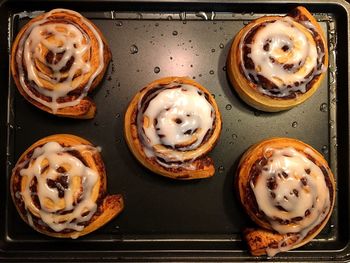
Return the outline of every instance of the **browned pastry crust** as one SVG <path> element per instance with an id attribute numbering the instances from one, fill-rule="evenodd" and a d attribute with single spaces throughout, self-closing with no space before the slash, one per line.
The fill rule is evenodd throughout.
<path id="1" fill-rule="evenodd" d="M 206 155 L 215 146 L 220 134 L 222 125 L 220 112 L 214 99 L 210 93 L 202 86 L 196 82 L 186 77 L 168 77 L 156 80 L 146 86 L 136 94 L 128 106 L 125 116 L 124 129 L 126 141 L 131 151 L 140 163 L 155 173 L 174 179 L 184 180 L 204 178 L 213 176 L 215 172 L 214 164 L 212 159 Z M 192 85 L 202 91 L 205 95 L 205 97 L 214 109 L 215 119 L 210 133 L 206 135 L 204 140 L 198 148 L 193 150 L 183 152 L 183 154 L 189 156 L 200 149 L 202 154 L 194 159 L 184 162 L 185 165 L 179 165 L 175 167 L 167 167 L 159 164 L 155 157 L 147 157 L 144 151 L 144 146 L 139 134 L 137 124 L 138 106 L 141 100 L 142 100 L 155 90 L 156 90 L 171 83 L 186 84 Z M 161 145 L 156 146 L 166 150 L 170 156 L 177 149 L 167 149 Z M 187 165 L 190 164 L 190 169 Z"/>
<path id="2" fill-rule="evenodd" d="M 323 156 L 310 146 L 298 140 L 290 138 L 271 138 L 260 142 L 252 146 L 245 152 L 240 161 L 237 171 L 235 181 L 235 186 L 240 201 L 245 210 L 250 217 L 259 227 L 253 228 L 248 228 L 244 230 L 243 234 L 252 255 L 258 256 L 267 254 L 269 249 L 277 249 L 279 252 L 288 247 L 288 250 L 302 246 L 310 241 L 323 229 L 331 215 L 335 201 L 335 182 L 334 177 L 326 161 Z M 300 233 L 280 233 L 273 229 L 271 223 L 271 219 L 260 209 L 251 184 L 255 185 L 257 179 L 265 168 L 269 160 L 271 153 L 265 151 L 268 149 L 281 149 L 290 147 L 294 148 L 298 152 L 302 154 L 309 160 L 320 168 L 324 177 L 325 183 L 329 192 L 330 206 L 328 213 L 321 222 L 308 231 L 306 235 L 302 240 L 298 240 Z M 296 217 L 289 220 L 283 220 L 279 218 L 274 218 L 273 221 L 278 224 L 291 227 L 297 225 L 302 218 Z M 275 198 L 273 190 L 276 189 L 276 181 L 273 176 L 272 179 L 266 182 L 267 191 L 271 194 L 271 198 Z M 306 178 L 300 175 L 300 183 L 307 187 L 308 183 Z M 279 172 L 278 176 L 284 176 L 288 179 L 288 174 L 284 174 L 284 170 Z M 294 189 L 293 191 L 297 198 L 300 194 L 299 190 Z M 305 212 L 305 218 L 309 216 L 311 212 L 309 209 Z M 310 173 L 310 170 L 306 171 L 306 173 Z"/>
<path id="3" fill-rule="evenodd" d="M 96 148 L 88 141 L 79 137 L 68 134 L 58 134 L 43 138 L 32 145 L 22 154 L 13 170 L 10 183 L 10 187 L 12 199 L 22 219 L 34 229 L 39 232 L 49 236 L 63 238 L 76 238 L 87 234 L 99 228 L 108 222 L 116 216 L 123 210 L 124 204 L 123 199 L 121 195 L 107 195 L 106 191 L 107 185 L 106 174 L 104 164 L 100 154 Z M 33 167 L 34 163 L 43 155 L 34 156 L 36 149 L 39 149 L 50 142 L 55 142 L 66 149 L 58 155 L 77 158 L 84 165 L 94 171 L 97 175 L 97 180 L 92 186 L 91 193 L 87 193 L 88 189 L 89 174 L 84 175 L 72 174 L 73 168 L 69 166 L 69 163 L 59 163 L 55 171 L 59 172 L 57 177 L 53 179 L 48 177 L 48 173 L 52 172 L 53 165 L 48 164 L 50 159 L 44 158 L 40 164 L 40 175 L 36 175 L 32 178 L 26 174 L 20 174 L 26 169 Z M 91 197 L 91 202 L 96 203 L 96 209 L 89 220 L 82 221 L 76 225 L 83 226 L 83 230 L 75 230 L 71 228 L 65 228 L 58 231 L 51 228 L 49 224 L 46 224 L 41 216 L 42 211 L 49 213 L 56 221 L 63 222 L 75 222 L 79 218 L 72 216 L 75 211 L 81 202 L 83 202 L 87 195 Z M 53 199 L 48 196 L 40 196 L 39 186 L 49 189 L 57 190 L 57 199 Z M 72 208 L 67 210 L 66 191 L 71 191 L 74 198 Z M 38 178 L 46 178 L 44 184 L 38 183 Z M 88 204 L 82 213 L 85 214 L 89 212 Z M 83 180 L 81 176 L 87 176 Z M 55 211 L 48 211 L 55 208 Z"/>
<path id="4" fill-rule="evenodd" d="M 252 254 L 253 255 L 258 256 L 267 254 L 266 253 L 266 248 L 270 247 L 274 248 L 278 248 L 278 243 L 283 242 L 285 236 L 282 235 L 274 232 L 262 229 L 246 228 L 243 233 L 244 239 L 247 243 L 249 247 L 249 249 Z M 291 244 L 297 240 L 296 235 L 295 237 L 294 235 L 292 239 L 287 239 L 286 243 L 282 245 L 284 245 Z"/>
<path id="5" fill-rule="evenodd" d="M 293 85 L 297 87 L 305 84 L 305 93 L 298 90 L 289 91 L 287 94 L 282 94 L 277 86 L 272 82 L 260 74 L 260 66 L 255 65 L 250 56 L 251 48 L 250 46 L 254 41 L 255 36 L 268 24 L 286 18 L 281 16 L 265 16 L 254 20 L 239 31 L 235 37 L 230 50 L 227 60 L 227 72 L 231 83 L 238 94 L 246 103 L 255 108 L 263 111 L 272 112 L 280 111 L 289 109 L 303 102 L 312 96 L 318 88 L 324 77 L 328 66 L 328 54 L 327 43 L 325 40 L 322 29 L 313 16 L 303 7 L 299 6 L 290 12 L 287 16 L 292 19 L 292 25 L 303 33 L 310 43 L 315 43 L 318 55 L 317 62 L 317 66 L 310 73 L 314 76 L 310 79 L 305 79 L 304 83 L 296 81 Z M 299 65 L 293 64 L 287 64 L 283 60 L 290 61 L 292 56 L 294 47 L 286 47 L 283 56 L 274 58 L 269 57 L 273 64 L 282 64 L 284 72 L 291 74 L 291 72 L 303 72 L 306 63 L 299 61 Z M 257 76 L 249 75 L 244 71 L 248 69 L 254 71 Z M 269 50 L 269 43 L 264 43 L 264 50 Z M 284 89 L 290 89 L 291 86 L 287 85 Z M 295 43 L 295 47 L 298 48 L 298 43 Z M 267 91 L 262 93 L 261 89 Z M 278 78 L 278 73 L 275 77 Z"/>
<path id="6" fill-rule="evenodd" d="M 111 58 L 111 53 L 106 40 L 99 29 L 89 20 L 72 11 L 63 9 L 52 10 L 50 13 L 44 13 L 30 20 L 20 31 L 13 42 L 11 54 L 11 72 L 16 85 L 22 96 L 32 104 L 44 111 L 58 116 L 81 119 L 90 119 L 94 117 L 96 113 L 96 105 L 87 95 L 100 83 L 105 73 Z M 76 71 L 73 78 L 73 82 L 74 88 L 67 94 L 57 99 L 57 104 L 74 101 L 82 95 L 84 95 L 77 105 L 60 107 L 56 111 L 29 95 L 27 89 L 36 97 L 46 102 L 51 102 L 52 98 L 43 93 L 42 90 L 51 91 L 59 89 L 61 82 L 66 80 L 74 61 L 74 54 L 57 73 L 50 65 L 59 63 L 64 56 L 66 52 L 54 53 L 45 47 L 45 43 L 39 42 L 37 49 L 40 49 L 40 57 L 32 58 L 34 70 L 39 74 L 45 75 L 45 78 L 39 76 L 42 87 L 38 88 L 36 84 L 28 79 L 28 72 L 24 60 L 24 58 L 20 59 L 24 74 L 24 85 L 20 80 L 21 72 L 19 68 L 17 54 L 25 48 L 20 45 L 21 41 L 26 44 L 28 40 L 22 38 L 28 37 L 29 30 L 33 30 L 32 25 L 40 21 L 44 21 L 38 25 L 57 25 L 58 29 L 63 24 L 73 26 L 83 33 L 85 40 L 90 45 L 89 50 L 84 53 L 83 57 L 85 64 L 90 63 L 90 70 L 84 73 L 80 70 Z M 44 39 L 52 45 L 60 45 L 57 39 L 49 33 L 42 32 Z M 94 32 L 88 25 L 92 27 L 101 39 L 103 44 L 103 61 L 100 61 L 99 52 L 99 42 Z M 90 86 L 88 87 L 90 78 L 102 63 L 103 67 L 99 74 L 93 79 Z M 60 77 L 54 76 L 53 73 L 60 74 Z M 87 86 L 89 90 L 84 90 Z M 57 78 L 59 80 L 56 84 Z"/>

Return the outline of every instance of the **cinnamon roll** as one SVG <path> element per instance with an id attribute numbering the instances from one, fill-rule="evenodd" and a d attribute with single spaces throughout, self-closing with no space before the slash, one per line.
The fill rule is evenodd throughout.
<path id="1" fill-rule="evenodd" d="M 107 195 L 106 190 L 107 185 L 105 167 L 98 149 L 89 142 L 79 137 L 67 134 L 58 134 L 41 139 L 28 148 L 21 156 L 13 170 L 10 185 L 12 199 L 22 219 L 38 232 L 54 237 L 65 238 L 76 238 L 87 234 L 101 227 L 121 212 L 123 208 L 123 199 L 121 195 Z"/>
<path id="2" fill-rule="evenodd" d="M 297 7 L 285 16 L 267 16 L 259 18 L 242 28 L 235 37 L 231 47 L 227 62 L 228 74 L 230 81 L 240 97 L 248 104 L 255 108 L 263 111 L 274 112 L 289 109 L 305 101 L 318 89 L 328 67 L 328 51 L 326 42 L 321 28 L 314 17 L 303 7 Z"/>
<path id="3" fill-rule="evenodd" d="M 11 59 L 11 71 L 19 92 L 31 103 L 41 109 L 52 114 L 65 117 L 86 119 L 95 117 L 96 105 L 87 95 L 100 83 L 111 58 L 110 50 L 105 39 L 100 31 L 93 23 L 76 12 L 64 9 L 55 9 L 49 12 L 42 14 L 29 21 L 19 32 L 12 46 Z"/>
<path id="4" fill-rule="evenodd" d="M 256 256 L 266 254 L 272 257 L 277 253 L 300 247 L 313 239 L 325 226 L 332 213 L 335 200 L 335 182 L 334 177 L 325 159 L 312 147 L 298 140 L 289 138 L 271 138 L 263 141 L 249 148 L 240 161 L 236 176 L 236 186 L 241 203 L 250 217 L 260 227 L 254 228 L 247 228 L 244 232 L 244 237 L 248 244 L 251 253 Z"/>
<path id="5" fill-rule="evenodd" d="M 206 89 L 196 82 L 188 78 L 180 77 L 167 77 L 152 82 L 136 94 L 129 105 L 125 115 L 125 138 L 130 149 L 137 159 L 146 167 L 157 174 L 176 179 L 193 179 L 209 177 L 215 173 L 213 161 L 207 154 L 215 145 L 221 132 L 221 116 L 214 98 Z"/>

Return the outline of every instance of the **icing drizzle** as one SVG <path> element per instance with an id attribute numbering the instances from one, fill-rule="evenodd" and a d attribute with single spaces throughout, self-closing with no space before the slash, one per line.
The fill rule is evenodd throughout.
<path id="1" fill-rule="evenodd" d="M 187 84 L 172 83 L 155 89 L 156 91 L 150 94 L 146 93 L 139 103 L 138 107 L 137 124 L 144 151 L 147 157 L 156 157 L 157 162 L 166 167 L 172 167 L 177 166 L 188 160 L 193 160 L 203 155 L 206 151 L 200 147 L 212 130 L 215 119 L 215 113 L 213 107 L 208 101 L 205 93 L 194 86 Z M 192 169 L 189 163 L 187 169 Z"/>
<path id="2" fill-rule="evenodd" d="M 78 13 L 67 9 L 54 9 L 49 12 L 41 19 L 33 23 L 26 29 L 19 42 L 18 49 L 15 55 L 18 69 L 20 83 L 24 91 L 29 97 L 51 109 L 54 114 L 58 109 L 78 105 L 81 100 L 86 96 L 95 78 L 100 74 L 104 67 L 104 44 L 99 34 L 91 23 Z M 92 50 L 91 40 L 81 27 L 72 20 L 63 20 L 59 17 L 54 17 L 57 12 L 62 12 L 70 14 L 79 18 L 91 31 L 98 44 L 98 67 L 91 72 L 92 68 L 89 57 L 94 50 Z M 81 85 L 85 74 L 90 75 L 80 95 L 70 101 L 60 102 L 59 99 L 66 96 Z M 39 93 L 49 98 L 49 101 L 35 95 L 28 85 L 30 85 Z M 49 53 L 52 57 L 49 61 L 47 58 Z M 46 57 L 42 56 L 46 53 Z"/>
<path id="3" fill-rule="evenodd" d="M 33 225 L 33 215 L 41 219 L 44 224 L 54 231 L 59 232 L 68 230 L 81 231 L 84 229 L 84 223 L 88 222 L 97 210 L 96 197 L 93 193 L 94 188 L 99 179 L 97 172 L 88 167 L 79 159 L 68 152 L 73 151 L 99 151 L 94 147 L 86 145 L 77 145 L 70 147 L 62 147 L 58 142 L 49 142 L 35 149 L 30 159 L 18 165 L 19 174 L 22 178 L 21 192 L 16 192 L 16 198 L 22 198 L 26 210 L 29 224 Z M 38 200 L 39 204 L 35 204 L 34 197 Z M 33 193 L 33 184 L 36 187 Z M 77 185 L 80 185 L 77 190 Z"/>
<path id="4" fill-rule="evenodd" d="M 313 152 L 308 148 L 302 153 L 291 147 L 279 149 L 270 148 L 264 149 L 264 155 L 267 160 L 255 182 L 250 181 L 250 185 L 254 193 L 259 209 L 265 216 L 273 229 L 281 234 L 292 234 L 297 235 L 298 239 L 293 243 L 298 243 L 302 241 L 312 229 L 323 222 L 331 209 L 330 192 L 327 186 L 322 169 L 304 155 Z M 286 238 L 279 243 L 278 248 L 267 248 L 268 255 L 272 256 L 279 252 L 289 250 L 292 244 L 284 246 L 280 244 L 286 244 Z"/>
<path id="5" fill-rule="evenodd" d="M 314 39 L 315 29 L 311 22 L 305 21 L 297 21 L 288 16 L 277 20 L 265 22 L 252 29 L 243 37 L 240 43 L 241 55 L 242 67 L 245 76 L 257 85 L 258 91 L 266 95 L 274 97 L 286 97 L 295 96 L 295 92 L 305 93 L 309 89 L 308 84 L 317 76 L 327 70 L 324 64 L 324 46 L 320 47 L 320 43 Z M 253 37 L 252 43 L 245 43 L 248 37 Z M 251 62 L 247 64 L 247 59 Z"/>

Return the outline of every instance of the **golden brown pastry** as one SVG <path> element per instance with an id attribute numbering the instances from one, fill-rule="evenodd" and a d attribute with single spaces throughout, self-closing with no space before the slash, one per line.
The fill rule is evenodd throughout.
<path id="1" fill-rule="evenodd" d="M 312 147 L 298 140 L 289 138 L 272 138 L 260 142 L 249 148 L 240 160 L 235 180 L 240 201 L 248 214 L 258 227 L 244 230 L 244 238 L 247 242 L 251 253 L 256 256 L 267 254 L 272 257 L 277 253 L 299 247 L 310 241 L 323 229 L 332 213 L 335 199 L 335 182 L 334 177 L 325 159 Z"/>
<path id="2" fill-rule="evenodd" d="M 130 149 L 136 158 L 146 167 L 157 174 L 176 179 L 193 179 L 209 177 L 215 173 L 215 168 L 212 159 L 206 155 L 215 145 L 220 135 L 222 123 L 218 108 L 214 99 L 206 89 L 196 82 L 188 78 L 180 77 L 168 77 L 153 81 L 137 93 L 129 105 L 125 115 L 125 138 Z"/>
<path id="3" fill-rule="evenodd" d="M 328 65 L 328 51 L 326 42 L 321 28 L 314 17 L 303 7 L 297 7 L 286 16 L 265 16 L 253 21 L 240 30 L 235 37 L 231 47 L 227 62 L 227 70 L 230 81 L 240 97 L 249 105 L 262 111 L 273 112 L 289 109 L 305 101 L 316 91 L 325 75 Z"/>
<path id="4" fill-rule="evenodd" d="M 32 104 L 45 111 L 59 116 L 84 119 L 94 118 L 96 110 L 96 105 L 87 95 L 99 84 L 106 70 L 111 57 L 110 50 L 105 39 L 100 31 L 93 23 L 76 12 L 65 9 L 56 9 L 38 16 L 29 21 L 19 32 L 12 46 L 11 59 L 11 71 L 19 92 Z"/>
<path id="5" fill-rule="evenodd" d="M 89 142 L 79 137 L 67 134 L 58 134 L 43 138 L 32 145 L 22 154 L 13 170 L 10 185 L 12 199 L 22 219 L 37 231 L 50 236 L 62 238 L 76 238 L 87 234 L 101 227 L 121 212 L 123 208 L 123 199 L 121 195 L 107 195 L 106 191 L 107 183 L 104 164 L 98 149 Z"/>

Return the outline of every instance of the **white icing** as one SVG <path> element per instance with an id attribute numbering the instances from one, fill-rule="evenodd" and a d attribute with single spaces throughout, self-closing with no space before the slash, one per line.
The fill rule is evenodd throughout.
<path id="1" fill-rule="evenodd" d="M 315 30 L 316 28 L 311 22 L 311 21 L 306 20 L 304 21 L 300 21 L 300 23 L 304 25 L 306 27 L 311 30 Z"/>
<path id="2" fill-rule="evenodd" d="M 27 217 L 28 223 L 30 226 L 34 227 L 33 219 L 30 213 L 27 213 Z"/>
<path id="3" fill-rule="evenodd" d="M 185 161 L 183 152 L 187 152 L 187 158 L 194 159 L 204 153 L 201 150 L 193 151 L 198 149 L 202 143 L 205 136 L 213 127 L 213 123 L 215 119 L 214 109 L 205 97 L 203 91 L 191 85 L 181 83 L 181 87 L 177 87 L 179 83 L 171 83 L 160 90 L 150 101 L 146 109 L 142 112 L 144 105 L 139 104 L 138 125 L 138 130 L 144 145 L 144 152 L 149 157 L 159 157 L 163 159 L 167 162 L 181 162 Z M 148 118 L 149 126 L 144 127 L 144 118 Z M 169 148 L 158 148 L 156 147 L 160 145 L 166 145 Z M 160 162 L 162 165 L 167 166 L 167 164 Z M 177 164 L 168 164 L 172 167 Z M 191 169 L 191 165 L 187 168 Z"/>
<path id="4" fill-rule="evenodd" d="M 280 19 L 266 24 L 256 32 L 252 43 L 247 45 L 252 50 L 247 56 L 254 62 L 255 69 L 248 69 L 242 66 L 245 76 L 250 80 L 252 75 L 255 80 L 258 80 L 258 75 L 262 76 L 273 83 L 279 89 L 272 92 L 268 89 L 264 89 L 260 84 L 257 89 L 264 94 L 280 97 L 284 97 L 289 95 L 293 92 L 298 91 L 304 93 L 306 92 L 306 85 L 316 76 L 327 70 L 323 64 L 321 69 L 317 69 L 324 55 L 313 40 L 312 33 L 307 29 L 311 30 L 311 23 L 303 22 L 296 26 L 297 22 L 289 17 L 284 17 Z M 240 42 L 241 51 L 244 45 L 245 35 Z M 306 27 L 304 32 L 298 27 Z M 241 61 L 243 61 L 243 52 L 241 52 Z M 294 65 L 289 69 L 289 65 Z M 282 48 L 286 48 L 284 52 Z"/>
<path id="5" fill-rule="evenodd" d="M 77 231 L 82 231 L 84 226 L 78 224 L 89 221 L 98 208 L 92 197 L 93 188 L 98 180 L 98 173 L 85 165 L 77 158 L 67 153 L 67 151 L 76 150 L 86 150 L 91 151 L 95 147 L 84 145 L 79 145 L 71 147 L 62 147 L 58 142 L 49 142 L 44 145 L 35 149 L 30 159 L 28 168 L 22 168 L 19 172 L 21 176 L 26 177 L 26 184 L 24 189 L 21 194 L 23 200 L 27 211 L 28 220 L 31 225 L 33 224 L 31 214 L 38 215 L 45 224 L 55 231 L 59 232 L 65 229 L 71 229 Z M 58 189 L 49 187 L 47 180 L 56 180 L 60 174 L 57 169 L 64 166 L 69 168 L 63 173 L 68 179 L 68 188 L 64 190 L 64 197 L 59 197 Z M 78 204 L 76 204 L 77 193 L 70 188 L 75 177 L 79 177 L 81 181 L 83 193 Z M 37 183 L 37 195 L 42 209 L 38 209 L 33 202 L 30 185 L 35 176 Z M 43 173 L 43 162 L 47 162 L 48 166 Z M 63 211 L 68 211 L 63 215 L 58 213 Z M 47 205 L 48 199 L 51 205 Z M 64 208 L 62 208 L 62 202 L 64 202 Z"/>
<path id="6" fill-rule="evenodd" d="M 78 13 L 70 10 L 62 9 L 54 9 L 46 14 L 42 19 L 35 22 L 28 27 L 22 36 L 18 46 L 16 57 L 20 82 L 23 89 L 32 99 L 50 108 L 55 114 L 58 109 L 77 105 L 87 94 L 95 78 L 100 74 L 103 69 L 104 65 L 103 51 L 104 47 L 103 41 L 93 25 Z M 51 16 L 59 12 L 65 12 L 78 16 L 91 31 L 98 42 L 98 66 L 93 73 L 90 72 L 91 68 L 91 63 L 85 59 L 91 47 L 90 39 L 79 26 L 71 21 L 67 24 L 59 21 L 47 23 L 53 20 Z M 79 72 L 82 76 L 85 74 L 91 74 L 79 97 L 71 101 L 62 103 L 57 102 L 57 99 L 65 96 L 81 84 L 81 77 L 76 77 Z M 48 102 L 37 96 L 28 88 L 25 82 L 26 76 L 31 83 L 35 83 L 34 88 L 40 93 L 52 99 L 52 101 Z M 43 48 L 54 54 L 54 58 L 52 63 L 48 63 L 42 56 Z M 67 74 L 62 74 L 60 71 L 72 57 L 74 61 Z M 51 70 L 51 72 L 41 72 L 37 69 L 38 63 L 41 63 Z M 63 53 L 63 56 L 59 62 L 55 64 L 55 59 L 57 55 Z M 27 76 L 25 75 L 24 68 L 27 70 Z"/>
<path id="7" fill-rule="evenodd" d="M 329 191 L 322 170 L 304 155 L 293 148 L 291 147 L 279 149 L 268 148 L 263 151 L 266 153 L 272 153 L 271 157 L 266 157 L 269 161 L 262 169 L 255 183 L 249 182 L 252 188 L 259 208 L 267 217 L 273 229 L 282 234 L 293 233 L 298 235 L 297 243 L 303 240 L 311 230 L 322 222 L 328 214 L 331 204 Z M 267 251 L 270 256 L 282 251 L 290 250 L 290 246 L 281 247 L 281 244 L 287 240 L 283 240 L 279 245 L 278 249 L 269 248 Z M 270 180 L 274 180 L 276 184 L 276 189 L 272 189 L 268 187 Z M 277 221 L 276 218 L 289 221 L 289 224 L 282 224 Z M 307 147 L 304 152 L 308 154 L 313 151 Z M 291 219 L 299 217 L 301 219 L 296 221 Z M 283 210 L 278 209 L 279 205 Z M 305 213 L 310 213 L 306 217 Z"/>

